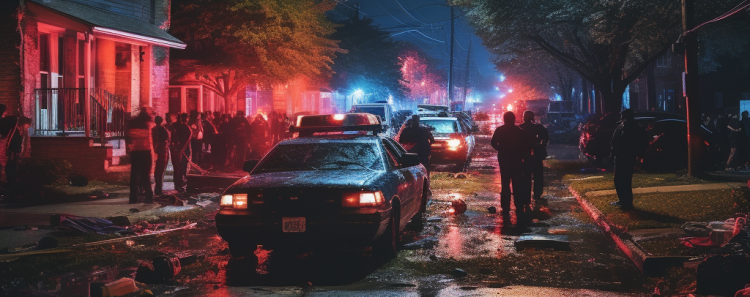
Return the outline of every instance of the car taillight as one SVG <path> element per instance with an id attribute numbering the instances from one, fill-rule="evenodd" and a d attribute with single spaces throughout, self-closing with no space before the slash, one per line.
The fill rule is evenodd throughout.
<path id="1" fill-rule="evenodd" d="M 449 150 L 457 150 L 461 145 L 461 140 L 457 139 L 448 139 L 446 143 L 448 147 Z"/>
<path id="2" fill-rule="evenodd" d="M 342 201 L 342 207 L 373 207 L 381 205 L 385 202 L 381 191 L 377 191 L 375 192 L 362 192 L 350 193 L 344 194 Z"/>
<path id="3" fill-rule="evenodd" d="M 247 209 L 248 199 L 248 195 L 246 194 L 233 194 L 233 208 L 236 209 Z"/>

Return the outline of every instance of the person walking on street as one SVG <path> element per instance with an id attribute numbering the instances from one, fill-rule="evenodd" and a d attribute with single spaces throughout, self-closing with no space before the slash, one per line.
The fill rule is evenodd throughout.
<path id="1" fill-rule="evenodd" d="M 251 159 L 260 159 L 264 155 L 266 147 L 266 143 L 268 139 L 269 134 L 270 136 L 268 123 L 265 119 L 262 114 L 257 114 L 252 122 L 250 126 L 250 131 L 252 142 L 250 143 L 251 147 Z"/>
<path id="2" fill-rule="evenodd" d="M 535 141 L 534 146 L 532 151 L 532 155 L 529 159 L 529 168 L 533 181 L 533 197 L 535 201 L 541 199 L 544 189 L 543 161 L 547 156 L 547 145 L 549 141 L 549 134 L 546 128 L 540 124 L 534 123 L 534 119 L 535 115 L 532 111 L 528 110 L 524 112 L 523 117 L 524 122 L 519 127 L 533 136 Z"/>
<path id="3" fill-rule="evenodd" d="M 247 156 L 247 150 L 250 139 L 250 124 L 245 115 L 244 111 L 237 111 L 236 116 L 230 120 L 230 138 L 232 148 L 233 146 L 234 167 L 231 169 L 240 169 L 242 168 Z"/>
<path id="4" fill-rule="evenodd" d="M 169 158 L 169 143 L 170 137 L 169 132 L 163 124 L 163 118 L 160 116 L 156 116 L 154 120 L 155 126 L 152 131 L 153 148 L 156 158 L 154 173 L 155 182 L 154 193 L 156 195 L 163 195 L 163 183 L 164 175 Z"/>
<path id="5" fill-rule="evenodd" d="M 190 160 L 191 152 L 190 142 L 192 133 L 191 129 L 187 124 L 188 115 L 184 113 L 180 115 L 178 122 L 174 123 L 171 133 L 170 146 L 170 150 L 174 172 L 174 182 L 175 190 L 180 193 L 184 193 L 186 190 L 186 177 Z"/>
<path id="6" fill-rule="evenodd" d="M 526 208 L 530 203 L 530 185 L 528 179 L 527 169 L 534 145 L 534 139 L 532 135 L 515 125 L 515 114 L 512 112 L 506 112 L 503 116 L 503 125 L 496 128 L 492 137 L 491 142 L 492 147 L 497 151 L 497 155 L 501 177 L 501 206 L 504 217 L 508 215 L 510 211 L 511 193 L 513 194 L 513 200 L 516 210 L 517 222 L 525 222 L 525 216 Z"/>
<path id="7" fill-rule="evenodd" d="M 190 114 L 190 118 L 187 124 L 190 128 L 192 133 L 190 143 L 191 141 L 192 162 L 195 164 L 202 164 L 202 148 L 204 131 L 202 122 L 199 113 L 193 109 Z"/>
<path id="8" fill-rule="evenodd" d="M 729 135 L 729 155 L 726 164 L 725 171 L 733 171 L 741 157 L 742 154 L 739 151 L 744 133 L 741 123 L 736 114 L 730 118 L 727 128 Z"/>
<path id="9" fill-rule="evenodd" d="M 633 204 L 632 181 L 634 170 L 638 157 L 645 153 L 649 144 L 646 132 L 634 119 L 634 112 L 630 109 L 626 109 L 621 112 L 621 124 L 616 128 L 611 141 L 611 152 L 614 163 L 614 183 L 619 201 L 610 204 L 618 206 L 623 210 L 634 210 Z"/>
<path id="10" fill-rule="evenodd" d="M 418 155 L 420 162 L 426 169 L 429 177 L 430 170 L 430 163 L 431 147 L 435 140 L 429 128 L 420 125 L 420 117 L 417 115 L 413 115 L 410 124 L 399 139 L 399 142 L 404 145 L 409 153 L 415 153 Z"/>
<path id="11" fill-rule="evenodd" d="M 127 147 L 130 157 L 131 167 L 129 204 L 137 203 L 138 197 L 139 189 L 145 191 L 145 198 L 144 203 L 152 203 L 153 193 L 150 182 L 150 174 L 151 170 L 153 145 L 152 138 L 152 129 L 154 125 L 148 108 L 143 107 L 137 117 L 129 121 L 127 126 L 126 139 Z"/>

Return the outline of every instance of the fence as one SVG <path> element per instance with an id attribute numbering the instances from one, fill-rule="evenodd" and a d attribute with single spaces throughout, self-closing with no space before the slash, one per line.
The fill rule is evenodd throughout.
<path id="1" fill-rule="evenodd" d="M 112 94 L 105 90 L 99 89 L 71 88 L 53 88 L 49 89 L 35 89 L 34 135 L 39 136 L 87 136 L 95 138 L 99 142 L 104 143 L 108 140 L 124 137 L 125 133 L 126 110 L 124 97 Z"/>

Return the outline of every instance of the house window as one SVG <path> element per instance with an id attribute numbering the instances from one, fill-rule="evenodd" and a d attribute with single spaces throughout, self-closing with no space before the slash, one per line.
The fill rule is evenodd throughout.
<path id="1" fill-rule="evenodd" d="M 716 92 L 714 95 L 714 108 L 723 108 L 723 93 L 721 92 Z"/>
<path id="2" fill-rule="evenodd" d="M 671 64 L 671 56 L 667 54 L 665 54 L 663 55 L 657 59 L 657 67 L 662 68 L 666 68 L 670 66 Z"/>

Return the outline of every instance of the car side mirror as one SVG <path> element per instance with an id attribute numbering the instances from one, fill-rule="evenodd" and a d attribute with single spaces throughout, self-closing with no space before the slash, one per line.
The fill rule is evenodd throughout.
<path id="1" fill-rule="evenodd" d="M 243 171 L 249 173 L 258 165 L 259 161 L 260 160 L 248 160 L 244 162 L 243 167 Z"/>
<path id="2" fill-rule="evenodd" d="M 419 156 L 417 154 L 413 153 L 405 153 L 405 154 L 401 156 L 400 161 L 403 167 L 409 167 L 416 166 L 420 164 Z"/>

